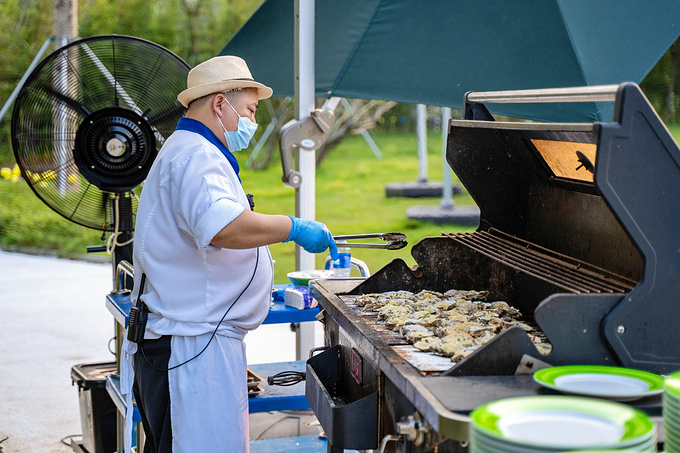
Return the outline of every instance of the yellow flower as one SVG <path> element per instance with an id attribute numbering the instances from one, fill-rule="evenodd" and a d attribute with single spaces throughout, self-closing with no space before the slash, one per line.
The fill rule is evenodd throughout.
<path id="1" fill-rule="evenodd" d="M 76 180 L 76 176 L 72 174 L 70 174 L 67 179 L 68 181 L 69 182 L 73 184 Z"/>
<path id="2" fill-rule="evenodd" d="M 55 171 L 49 170 L 43 174 L 43 178 L 46 180 L 54 180 L 56 176 L 54 172 Z"/>
<path id="3" fill-rule="evenodd" d="M 0 176 L 5 179 L 8 180 L 11 178 L 12 174 L 12 172 L 10 168 L 5 167 L 0 170 Z"/>
<path id="4" fill-rule="evenodd" d="M 21 171 L 18 165 L 19 164 L 15 164 L 12 171 L 12 174 L 18 177 L 21 173 Z"/>
<path id="5" fill-rule="evenodd" d="M 19 175 L 13 174 L 12 175 L 10 179 L 12 181 L 10 182 L 17 183 L 19 179 Z"/>

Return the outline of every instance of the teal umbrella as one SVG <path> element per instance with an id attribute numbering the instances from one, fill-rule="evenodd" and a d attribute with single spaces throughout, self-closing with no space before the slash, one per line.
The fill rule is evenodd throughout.
<path id="1" fill-rule="evenodd" d="M 627 80 L 639 83 L 680 34 L 680 1 L 675 0 L 451 0 L 316 0 L 315 34 L 316 96 L 389 100 L 461 108 L 464 92 L 617 84 Z M 247 61 L 255 77 L 273 88 L 275 96 L 293 96 L 294 48 L 293 0 L 267 0 L 220 51 L 220 55 L 239 55 Z M 609 121 L 612 105 L 590 103 L 566 104 L 498 104 L 490 107 L 494 113 L 545 121 Z"/>

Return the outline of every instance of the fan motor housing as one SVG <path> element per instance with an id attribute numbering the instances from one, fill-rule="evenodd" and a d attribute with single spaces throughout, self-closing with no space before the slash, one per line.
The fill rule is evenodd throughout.
<path id="1" fill-rule="evenodd" d="M 81 173 L 89 182 L 106 191 L 117 192 L 124 192 L 132 189 L 144 181 L 157 154 L 155 134 L 145 118 L 130 110 L 119 107 L 108 107 L 96 111 L 85 118 L 78 128 L 75 139 L 75 147 L 73 151 L 74 160 Z"/>

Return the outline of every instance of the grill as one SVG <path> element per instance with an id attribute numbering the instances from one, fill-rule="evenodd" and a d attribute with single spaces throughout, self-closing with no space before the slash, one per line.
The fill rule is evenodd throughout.
<path id="1" fill-rule="evenodd" d="M 571 364 L 617 365 L 662 373 L 680 369 L 677 325 L 680 288 L 680 234 L 680 150 L 637 85 L 466 94 L 464 119 L 450 121 L 446 159 L 481 210 L 480 225 L 476 232 L 448 234 L 423 239 L 411 248 L 417 265 L 411 270 L 403 260 L 394 260 L 367 279 L 316 280 L 311 289 L 322 308 L 326 349 L 307 361 L 306 396 L 328 437 L 330 452 L 346 448 L 412 452 L 428 451 L 467 452 L 469 413 L 483 403 L 506 397 L 553 393 L 536 385 L 530 374 L 537 366 Z M 444 292 L 452 288 L 490 291 L 490 300 L 503 300 L 520 310 L 533 331 L 510 326 L 459 363 L 416 349 L 353 303 L 358 295 L 399 290 Z M 615 101 L 612 123 L 523 123 L 495 121 L 485 105 L 491 102 L 608 102 Z M 655 416 L 661 417 L 661 397 L 651 397 L 631 403 Z M 552 346 L 548 354 L 540 352 L 531 340 L 538 335 Z"/>

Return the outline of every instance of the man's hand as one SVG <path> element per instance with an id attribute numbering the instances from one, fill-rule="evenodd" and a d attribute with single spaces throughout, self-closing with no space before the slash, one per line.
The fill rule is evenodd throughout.
<path id="1" fill-rule="evenodd" d="M 310 253 L 320 253 L 328 249 L 333 260 L 338 259 L 337 247 L 332 235 L 325 225 L 317 221 L 297 218 L 289 215 L 292 221 L 292 227 L 288 239 L 282 242 L 292 241 L 298 244 L 306 251 Z"/>

